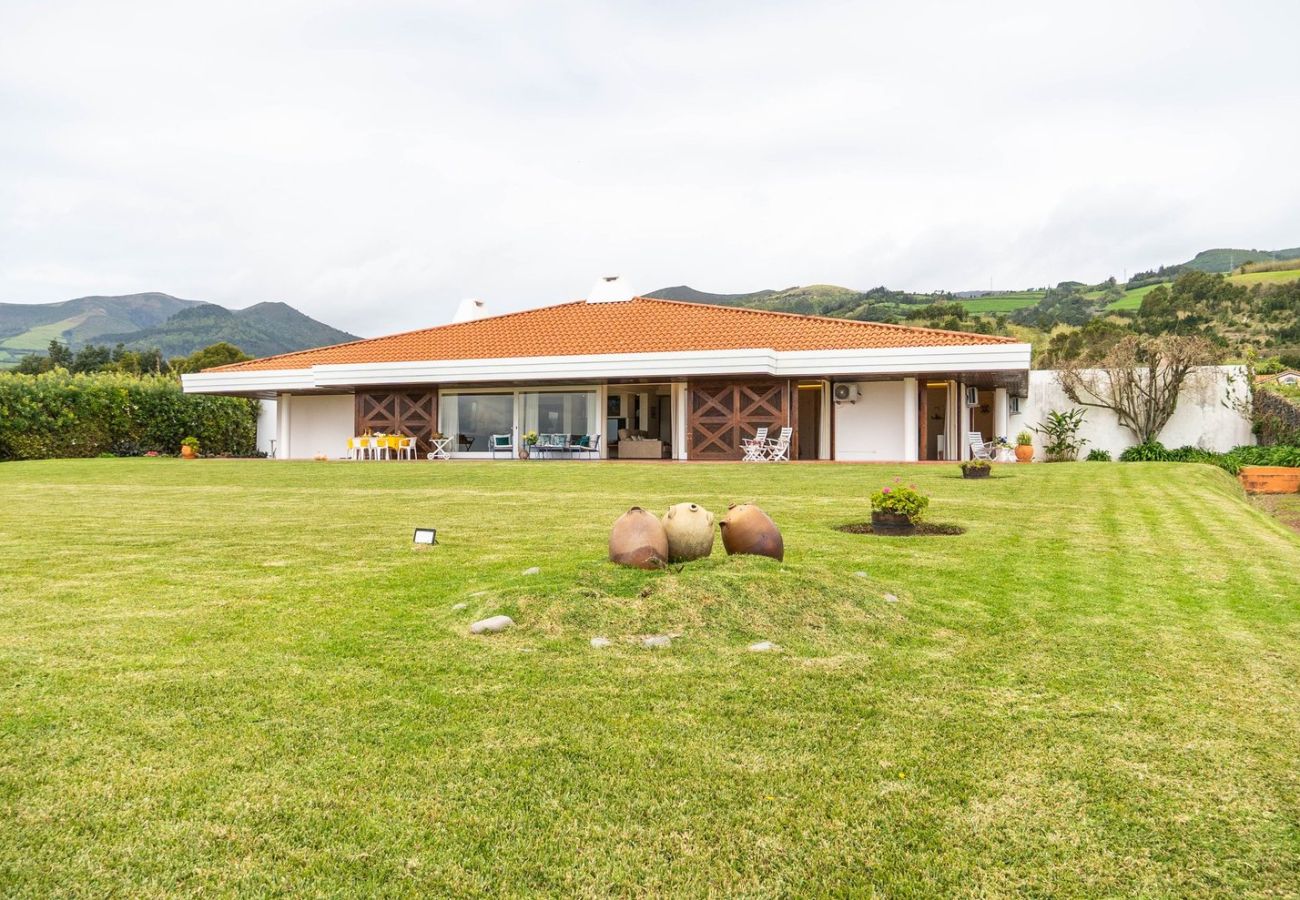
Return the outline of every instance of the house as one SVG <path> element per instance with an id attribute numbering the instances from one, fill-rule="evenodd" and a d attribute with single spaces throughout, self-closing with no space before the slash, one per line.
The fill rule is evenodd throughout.
<path id="1" fill-rule="evenodd" d="M 453 456 L 490 458 L 494 435 L 509 434 L 513 443 L 527 432 L 599 436 L 597 457 L 729 460 L 742 457 L 741 441 L 760 427 L 793 429 L 792 459 L 909 461 L 968 457 L 963 435 L 974 430 L 989 438 L 1024 428 L 1017 414 L 1029 389 L 1030 345 L 1002 337 L 629 296 L 616 279 L 604 279 L 587 299 L 484 318 L 481 304 L 463 306 L 452 324 L 228 365 L 184 377 L 184 391 L 275 399 L 274 424 L 280 459 L 344 455 L 348 437 L 369 430 L 414 434 L 422 458 L 435 431 L 451 437 Z"/>

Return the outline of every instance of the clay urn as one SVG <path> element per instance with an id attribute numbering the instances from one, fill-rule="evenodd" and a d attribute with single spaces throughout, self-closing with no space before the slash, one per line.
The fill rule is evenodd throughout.
<path id="1" fill-rule="evenodd" d="M 706 557 L 711 554 L 714 542 L 714 515 L 696 503 L 683 502 L 670 507 L 661 520 L 668 540 L 668 557 L 671 562 L 684 562 Z"/>
<path id="2" fill-rule="evenodd" d="M 634 506 L 615 521 L 609 539 L 609 557 L 612 563 L 646 569 L 662 568 L 668 560 L 668 539 L 663 525 L 657 517 L 642 508 Z"/>
<path id="3" fill-rule="evenodd" d="M 784 551 L 781 533 L 774 522 L 755 504 L 732 504 L 720 524 L 724 547 L 729 555 L 757 555 L 766 556 L 779 561 L 783 560 Z"/>

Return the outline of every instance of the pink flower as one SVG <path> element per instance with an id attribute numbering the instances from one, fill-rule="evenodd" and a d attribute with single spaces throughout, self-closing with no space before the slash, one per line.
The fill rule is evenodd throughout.
<path id="1" fill-rule="evenodd" d="M 891 488 L 885 486 L 882 490 L 883 495 L 884 494 L 890 494 L 891 492 Z"/>

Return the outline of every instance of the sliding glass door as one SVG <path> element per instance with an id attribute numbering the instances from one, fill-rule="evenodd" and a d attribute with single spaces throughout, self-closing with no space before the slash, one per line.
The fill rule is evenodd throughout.
<path id="1" fill-rule="evenodd" d="M 499 434 L 513 435 L 515 397 L 514 393 L 447 393 L 442 395 L 440 406 L 440 432 L 453 439 L 452 452 L 465 453 L 488 453 L 491 449 L 491 436 Z"/>

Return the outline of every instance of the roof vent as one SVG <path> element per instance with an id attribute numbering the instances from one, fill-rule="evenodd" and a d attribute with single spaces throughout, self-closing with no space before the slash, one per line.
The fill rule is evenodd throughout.
<path id="1" fill-rule="evenodd" d="M 617 275 L 600 277 L 591 289 L 586 299 L 587 303 L 617 302 L 631 300 L 637 295 L 626 279 Z"/>
<path id="2" fill-rule="evenodd" d="M 460 303 L 453 319 L 453 323 L 469 322 L 486 317 L 484 301 L 474 298 L 465 298 Z"/>

